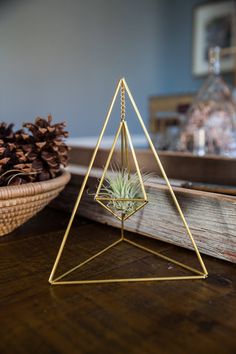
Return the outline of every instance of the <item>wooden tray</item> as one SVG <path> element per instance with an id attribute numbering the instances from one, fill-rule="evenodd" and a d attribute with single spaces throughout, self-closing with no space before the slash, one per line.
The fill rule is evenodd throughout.
<path id="1" fill-rule="evenodd" d="M 187 154 L 163 153 L 159 155 L 176 194 L 178 200 L 188 222 L 200 251 L 200 252 L 236 263 L 236 197 L 223 194 L 187 189 L 180 186 L 187 181 L 196 181 L 200 183 L 219 182 L 233 187 L 236 179 L 233 173 L 236 169 L 236 161 L 232 159 L 211 157 L 198 158 Z M 173 205 L 168 189 L 158 176 L 156 181 L 150 181 L 145 185 L 150 199 L 148 205 L 126 222 L 125 229 L 188 248 L 192 248 L 176 210 Z M 87 148 L 73 148 L 71 152 L 71 165 L 69 169 L 72 174 L 71 182 L 56 201 L 56 206 L 67 211 L 71 211 L 89 162 L 93 149 Z M 120 226 L 118 221 L 93 201 L 91 194 L 85 192 L 78 210 L 78 214 L 116 227 Z M 94 190 L 106 159 L 108 151 L 104 149 L 99 152 L 95 162 L 95 167 L 91 172 L 87 187 L 90 191 Z M 137 151 L 137 156 L 141 167 L 159 174 L 157 167 L 152 160 L 151 151 Z"/>

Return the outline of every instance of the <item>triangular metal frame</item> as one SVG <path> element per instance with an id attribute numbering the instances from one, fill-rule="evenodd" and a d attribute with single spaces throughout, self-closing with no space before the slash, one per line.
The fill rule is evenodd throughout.
<path id="1" fill-rule="evenodd" d="M 151 139 L 149 135 L 139 111 L 126 82 L 123 77 L 118 83 L 100 135 L 95 148 L 80 190 L 66 230 L 49 278 L 49 283 L 53 285 L 91 284 L 96 283 L 130 282 L 150 281 L 202 279 L 207 277 L 208 273 L 183 213 L 173 190 Z M 143 246 L 124 237 L 123 228 L 124 219 L 121 220 L 121 238 L 86 260 L 59 276 L 55 278 L 55 274 L 59 263 L 75 216 L 83 194 L 88 179 L 104 134 L 119 91 L 121 92 L 121 106 L 124 98 L 124 93 L 126 92 L 130 100 L 137 117 L 145 135 L 155 159 L 168 188 L 174 203 L 185 228 L 188 236 L 192 244 L 202 270 L 200 271 L 155 251 Z M 65 277 L 106 252 L 120 243 L 120 242 L 124 242 L 157 256 L 165 260 L 192 272 L 194 275 L 153 277 L 109 279 L 69 280 L 64 280 Z M 135 165 L 140 174 L 141 182 L 142 179 L 138 163 L 124 115 L 124 113 L 121 109 L 121 121 L 112 146 L 109 156 L 111 157 L 117 141 L 120 131 L 123 129 L 127 135 Z M 147 202 L 147 198 L 143 183 L 142 186 L 145 205 Z M 107 165 L 104 169 L 108 168 L 109 162 L 109 157 Z M 106 171 L 102 173 L 105 175 Z"/>

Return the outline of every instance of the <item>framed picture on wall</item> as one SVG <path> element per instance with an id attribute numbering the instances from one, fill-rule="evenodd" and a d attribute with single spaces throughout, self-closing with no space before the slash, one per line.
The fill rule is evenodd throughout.
<path id="1" fill-rule="evenodd" d="M 197 76 L 206 75 L 208 71 L 208 52 L 210 47 L 218 46 L 222 48 L 227 48 L 235 45 L 235 34 L 236 18 L 235 16 L 236 2 L 231 0 L 232 1 L 221 1 L 206 3 L 201 5 L 197 5 L 194 9 L 193 16 L 193 74 Z M 221 72 L 229 72 L 234 70 L 235 60 L 231 55 L 222 57 L 221 64 Z"/>

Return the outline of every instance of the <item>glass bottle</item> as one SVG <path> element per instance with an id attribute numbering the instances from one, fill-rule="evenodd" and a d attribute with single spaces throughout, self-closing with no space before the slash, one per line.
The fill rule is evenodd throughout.
<path id="1" fill-rule="evenodd" d="M 233 101 L 231 92 L 228 86 L 220 75 L 220 47 L 216 47 L 209 50 L 209 74 L 207 79 L 199 91 L 188 111 L 187 116 L 187 122 L 180 137 L 180 150 L 189 151 L 198 155 L 213 154 L 217 154 L 235 157 L 236 155 L 236 109 Z"/>

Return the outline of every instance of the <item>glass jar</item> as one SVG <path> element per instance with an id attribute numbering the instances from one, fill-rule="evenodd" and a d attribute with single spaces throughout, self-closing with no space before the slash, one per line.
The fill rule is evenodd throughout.
<path id="1" fill-rule="evenodd" d="M 236 156 L 236 108 L 232 98 L 231 90 L 220 75 L 220 47 L 216 47 L 209 50 L 209 74 L 207 79 L 199 91 L 188 111 L 187 116 L 187 122 L 182 132 L 180 140 L 180 150 L 189 151 L 198 155 L 213 154 L 219 154 L 229 156 Z"/>

